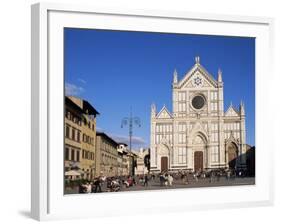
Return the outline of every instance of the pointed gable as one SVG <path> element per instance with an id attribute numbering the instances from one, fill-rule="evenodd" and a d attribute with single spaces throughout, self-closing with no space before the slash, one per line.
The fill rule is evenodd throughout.
<path id="1" fill-rule="evenodd" d="M 161 119 L 165 118 L 163 119 L 168 118 L 172 118 L 172 116 L 168 110 L 164 105 L 163 107 L 157 115 L 157 118 L 163 118 Z"/>
<path id="2" fill-rule="evenodd" d="M 193 83 L 193 76 L 194 78 L 199 77 L 202 81 L 202 86 L 204 87 L 208 86 L 209 87 L 211 86 L 216 87 L 218 86 L 217 82 L 213 77 L 201 64 L 197 63 L 186 73 L 186 74 L 182 80 L 178 83 L 178 87 L 180 88 L 187 87 L 193 87 L 197 86 Z"/>
<path id="3" fill-rule="evenodd" d="M 232 132 L 231 130 L 229 137 L 225 139 L 225 141 L 227 144 L 230 143 L 236 143 L 234 144 L 239 145 L 239 139 L 236 139 L 234 136 L 233 130 Z"/>
<path id="4" fill-rule="evenodd" d="M 239 116 L 239 114 L 236 110 L 231 104 L 230 106 L 227 111 L 226 110 L 225 116 Z"/>

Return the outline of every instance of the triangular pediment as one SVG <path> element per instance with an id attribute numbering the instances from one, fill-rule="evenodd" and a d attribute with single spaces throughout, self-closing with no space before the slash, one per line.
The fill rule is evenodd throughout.
<path id="1" fill-rule="evenodd" d="M 190 88 L 195 87 L 193 88 L 200 87 L 212 87 L 216 88 L 218 86 L 216 81 L 211 74 L 207 72 L 207 71 L 203 66 L 199 64 L 195 64 L 186 74 L 182 80 L 178 83 L 178 88 Z"/>
<path id="2" fill-rule="evenodd" d="M 239 114 L 232 105 L 231 105 L 226 112 L 225 115 L 225 116 L 229 117 L 227 116 L 239 116 Z"/>
<path id="3" fill-rule="evenodd" d="M 166 107 L 164 106 L 157 115 L 156 117 L 159 118 L 165 118 L 163 119 L 167 118 L 165 119 L 169 118 L 172 118 L 172 116 Z"/>
<path id="4" fill-rule="evenodd" d="M 193 77 L 190 77 L 188 82 L 181 87 L 182 88 L 192 88 L 209 87 L 214 87 L 214 85 L 208 81 L 205 77 L 201 72 L 198 71 L 196 72 L 191 76 Z"/>

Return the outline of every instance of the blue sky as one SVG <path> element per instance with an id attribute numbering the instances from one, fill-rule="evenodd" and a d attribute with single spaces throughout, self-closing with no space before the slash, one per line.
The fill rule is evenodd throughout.
<path id="1" fill-rule="evenodd" d="M 128 137 L 128 127 L 121 128 L 121 119 L 130 115 L 130 106 L 134 116 L 138 116 L 141 120 L 141 127 L 134 128 L 133 149 L 142 146 L 149 146 L 150 136 L 150 109 L 151 103 L 155 103 L 158 111 L 165 105 L 172 111 L 172 93 L 171 86 L 174 68 L 176 69 L 180 80 L 194 64 L 194 56 L 200 56 L 200 63 L 216 80 L 218 68 L 223 71 L 225 111 L 229 106 L 231 102 L 238 110 L 240 101 L 243 100 L 245 104 L 246 115 L 247 143 L 251 145 L 255 145 L 255 39 L 246 37 L 233 37 L 198 35 L 176 34 L 118 31 L 65 28 L 65 83 L 66 93 L 80 97 L 89 101 L 100 113 L 97 119 L 97 127 L 119 141 L 126 141 Z"/>

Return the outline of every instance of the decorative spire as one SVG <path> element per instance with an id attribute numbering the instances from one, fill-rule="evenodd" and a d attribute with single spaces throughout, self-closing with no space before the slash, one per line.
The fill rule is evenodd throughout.
<path id="1" fill-rule="evenodd" d="M 195 57 L 195 62 L 196 64 L 200 64 L 200 57 L 198 56 Z"/>
<path id="2" fill-rule="evenodd" d="M 218 82 L 221 83 L 222 81 L 222 72 L 220 68 L 218 70 Z"/>
<path id="3" fill-rule="evenodd" d="M 241 99 L 240 106 L 240 115 L 244 116 L 245 114 L 245 109 L 243 101 Z"/>
<path id="4" fill-rule="evenodd" d="M 234 134 L 232 129 L 230 132 L 230 136 L 229 139 L 234 138 Z"/>
<path id="5" fill-rule="evenodd" d="M 155 117 L 156 115 L 156 105 L 153 103 L 152 102 L 151 109 L 151 117 Z"/>
<path id="6" fill-rule="evenodd" d="M 178 76 L 177 78 L 178 75 L 176 69 L 174 71 L 173 78 L 173 82 L 175 85 L 178 81 Z"/>

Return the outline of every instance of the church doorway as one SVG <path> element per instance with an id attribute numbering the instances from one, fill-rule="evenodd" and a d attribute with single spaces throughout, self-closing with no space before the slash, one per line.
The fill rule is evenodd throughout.
<path id="1" fill-rule="evenodd" d="M 198 151 L 194 152 L 194 170 L 197 171 L 202 171 L 203 169 L 203 152 L 201 151 Z"/>
<path id="2" fill-rule="evenodd" d="M 168 170 L 168 157 L 161 157 L 161 172 L 167 172 Z"/>
<path id="3" fill-rule="evenodd" d="M 207 159 L 206 143 L 206 139 L 204 135 L 200 133 L 197 133 L 197 134 L 193 140 L 192 142 L 193 144 L 193 163 L 194 171 L 203 171 L 207 166 Z"/>
<path id="4" fill-rule="evenodd" d="M 236 163 L 238 154 L 238 150 L 236 145 L 234 143 L 230 143 L 228 146 L 228 162 L 229 168 L 234 169 L 236 168 Z"/>

